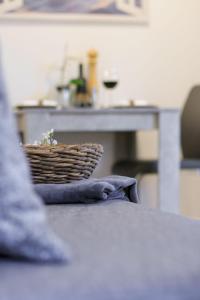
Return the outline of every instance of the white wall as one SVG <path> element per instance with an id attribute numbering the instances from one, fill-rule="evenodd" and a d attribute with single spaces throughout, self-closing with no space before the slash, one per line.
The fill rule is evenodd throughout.
<path id="1" fill-rule="evenodd" d="M 2 41 L 7 82 L 12 104 L 41 95 L 44 90 L 44 83 L 47 66 L 61 61 L 65 43 L 68 42 L 70 53 L 83 54 L 91 47 L 98 49 L 100 55 L 99 64 L 99 78 L 101 77 L 102 71 L 107 65 L 115 64 L 120 72 L 120 84 L 118 88 L 116 97 L 119 101 L 123 99 L 138 98 L 163 106 L 181 106 L 191 86 L 200 82 L 200 20 L 199 16 L 200 6 L 200 0 L 149 0 L 150 4 L 149 19 L 149 26 L 99 24 L 50 23 L 20 22 L 0 23 L 0 34 Z M 146 143 L 152 144 L 152 149 L 145 147 L 142 141 L 140 152 L 141 156 L 152 157 L 156 155 L 155 134 L 140 135 L 140 140 L 145 138 Z M 103 91 L 99 96 L 103 97 Z M 195 193 L 198 190 L 196 184 Z"/>
<path id="2" fill-rule="evenodd" d="M 148 26 L 96 24 L 78 24 L 68 23 L 62 24 L 46 23 L 40 24 L 24 22 L 0 23 L 0 33 L 3 43 L 4 55 L 9 89 L 11 97 L 13 103 L 38 95 L 41 91 L 46 70 L 48 65 L 60 61 L 63 54 L 64 45 L 67 41 L 71 53 L 84 53 L 91 47 L 98 48 L 100 55 L 100 69 L 111 63 L 116 64 L 120 71 L 120 85 L 118 91 L 118 98 L 144 98 L 152 102 L 162 105 L 181 105 L 190 86 L 194 83 L 200 81 L 200 62 L 199 58 L 200 42 L 199 36 L 200 30 L 200 21 L 199 17 L 200 5 L 200 0 L 150 0 L 150 21 Z"/>

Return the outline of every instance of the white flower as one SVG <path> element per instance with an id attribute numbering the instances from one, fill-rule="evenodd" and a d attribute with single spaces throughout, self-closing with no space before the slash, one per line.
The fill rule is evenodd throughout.
<path id="1" fill-rule="evenodd" d="M 51 129 L 51 130 L 47 132 L 42 134 L 42 138 L 43 137 L 41 141 L 38 144 L 38 141 L 36 141 L 37 143 L 37 145 L 57 145 L 58 143 L 54 138 L 54 129 Z"/>

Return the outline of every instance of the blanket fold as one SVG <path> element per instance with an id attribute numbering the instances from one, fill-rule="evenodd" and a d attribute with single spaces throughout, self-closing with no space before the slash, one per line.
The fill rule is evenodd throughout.
<path id="1" fill-rule="evenodd" d="M 34 187 L 35 191 L 43 200 L 45 204 L 63 204 L 86 203 L 84 204 L 94 203 L 99 201 L 116 200 L 124 200 L 133 202 L 137 203 L 138 201 L 137 187 L 137 183 L 136 179 L 122 176 L 114 176 L 116 175 L 97 179 L 89 179 L 67 184 L 35 184 Z"/>

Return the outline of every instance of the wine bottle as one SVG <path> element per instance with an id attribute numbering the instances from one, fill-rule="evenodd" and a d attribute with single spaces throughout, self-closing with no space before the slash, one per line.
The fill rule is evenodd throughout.
<path id="1" fill-rule="evenodd" d="M 91 106 L 91 103 L 88 96 L 87 84 L 86 80 L 84 76 L 83 68 L 83 64 L 81 62 L 79 65 L 79 74 L 77 79 L 76 79 L 72 81 L 76 84 L 75 101 L 75 106 L 85 107 L 90 106 Z"/>

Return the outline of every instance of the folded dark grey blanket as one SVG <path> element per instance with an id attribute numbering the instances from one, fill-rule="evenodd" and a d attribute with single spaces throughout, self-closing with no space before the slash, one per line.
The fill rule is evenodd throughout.
<path id="1" fill-rule="evenodd" d="M 90 179 L 67 184 L 37 184 L 33 186 L 36 192 L 43 200 L 47 204 L 55 204 L 90 203 L 101 201 L 111 200 L 116 199 L 125 200 L 137 203 L 138 202 L 137 185 L 136 179 L 127 177 L 117 176 L 110 176 L 99 179 Z"/>

